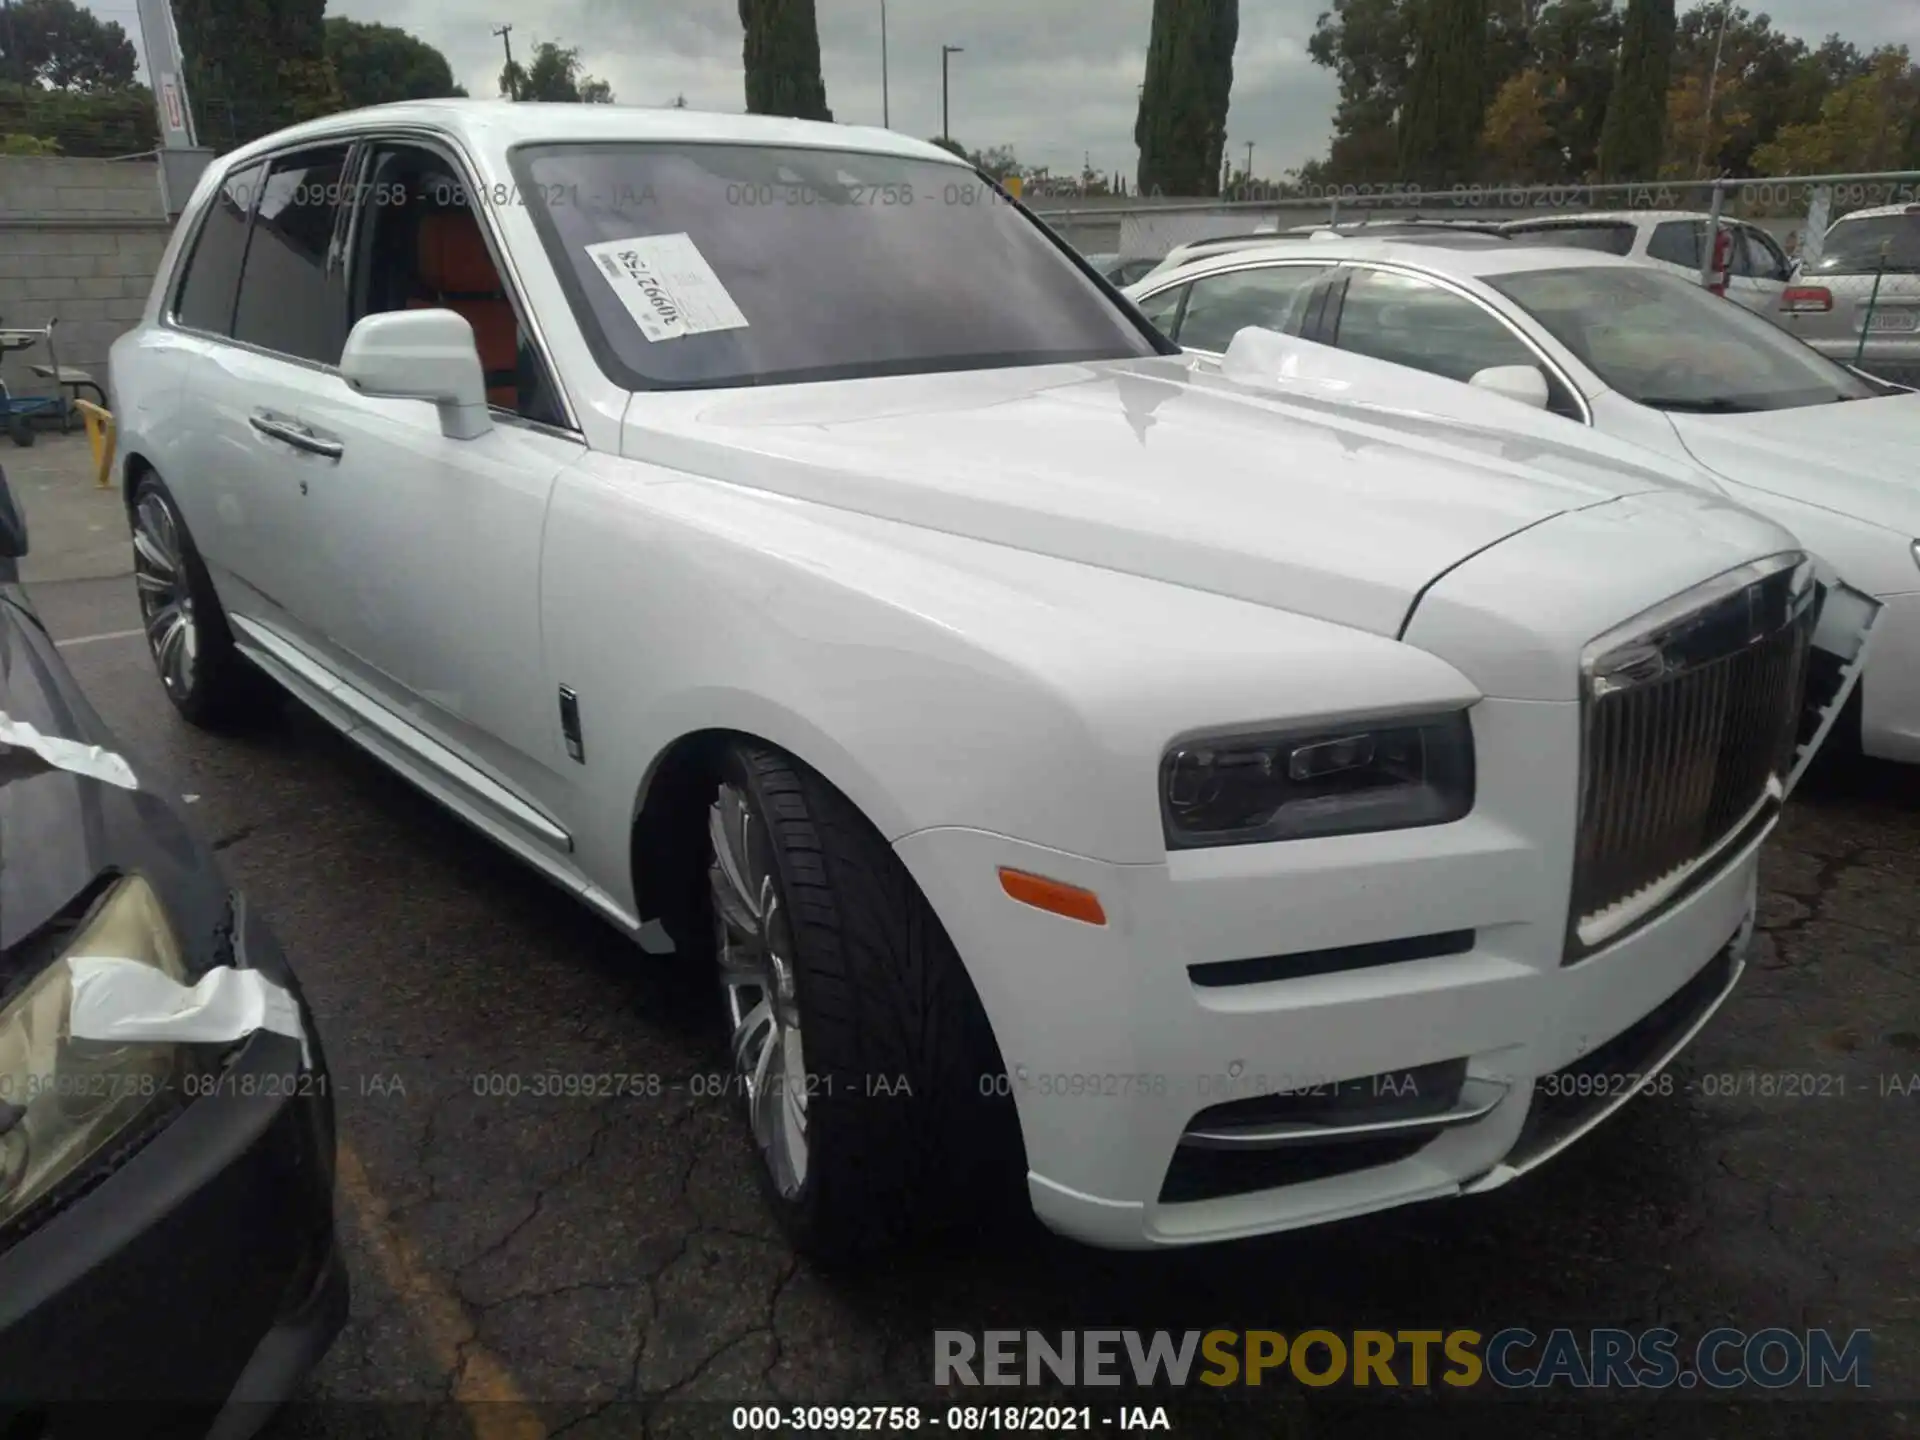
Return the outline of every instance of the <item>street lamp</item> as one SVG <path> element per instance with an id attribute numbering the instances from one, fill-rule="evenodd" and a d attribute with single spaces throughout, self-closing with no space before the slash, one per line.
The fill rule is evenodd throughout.
<path id="1" fill-rule="evenodd" d="M 888 77 L 888 56 L 886 0 L 880 0 L 880 14 L 883 102 L 883 128 L 890 128 L 890 107 Z"/>
<path id="2" fill-rule="evenodd" d="M 948 59 L 953 54 L 964 53 L 964 47 L 943 44 L 941 48 L 942 56 L 942 120 L 943 138 L 950 141 Z"/>

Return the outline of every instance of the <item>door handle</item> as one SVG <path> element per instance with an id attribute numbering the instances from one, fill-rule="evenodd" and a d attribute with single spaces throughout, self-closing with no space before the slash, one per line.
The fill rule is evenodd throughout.
<path id="1" fill-rule="evenodd" d="M 263 412 L 256 412 L 250 416 L 250 424 L 258 433 L 309 453 L 336 460 L 344 455 L 344 445 L 338 441 L 320 437 L 304 425 Z"/>

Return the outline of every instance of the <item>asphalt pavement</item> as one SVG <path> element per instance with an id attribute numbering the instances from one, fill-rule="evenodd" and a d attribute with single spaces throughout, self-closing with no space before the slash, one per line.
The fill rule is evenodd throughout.
<path id="1" fill-rule="evenodd" d="M 113 542 L 51 484 L 27 513 L 95 548 L 75 579 L 46 556 L 29 592 L 76 674 L 148 784 L 171 795 L 275 926 L 313 1001 L 334 1073 L 341 1124 L 340 1223 L 356 1291 L 352 1321 L 274 1437 L 726 1433 L 736 1404 L 918 1404 L 939 1415 L 954 1398 L 931 1386 L 934 1329 L 1323 1329 L 1668 1327 L 1692 1337 L 1719 1325 L 1873 1331 L 1871 1386 L 1803 1405 L 1744 1393 L 1738 1410 L 1688 1394 L 1598 1398 L 1562 1391 L 1520 1409 L 1484 1396 L 1392 1397 L 1356 1412 L 1356 1396 L 1296 1387 L 1156 1396 L 1181 1435 L 1480 1434 L 1768 1437 L 1912 1434 L 1920 1396 L 1920 774 L 1872 764 L 1834 767 L 1810 780 L 1768 846 L 1755 962 L 1739 990 L 1679 1063 L 1673 1094 L 1641 1098 L 1555 1162 L 1500 1191 L 1258 1242 L 1156 1255 L 1098 1253 L 1018 1224 L 856 1274 L 825 1274 L 792 1254 L 759 1201 L 749 1143 L 730 1102 L 704 1093 L 721 1066 L 711 982 L 642 952 L 295 706 L 245 739 L 216 739 L 188 728 L 167 705 L 140 638 L 131 582 L 110 572 Z M 614 1098 L 532 1098 L 525 1076 L 634 1076 Z M 66 441 L 67 473 L 84 485 L 85 448 Z"/>

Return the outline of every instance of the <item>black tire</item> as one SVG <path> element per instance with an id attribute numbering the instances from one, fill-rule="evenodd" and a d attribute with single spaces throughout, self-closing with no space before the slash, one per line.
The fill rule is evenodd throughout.
<path id="1" fill-rule="evenodd" d="M 758 1170 L 764 1191 L 796 1248 L 829 1263 L 855 1258 L 915 1237 L 1000 1217 L 1024 1195 L 1024 1166 L 1012 1101 L 1001 1096 L 1004 1070 L 984 1010 L 949 937 L 897 855 L 857 809 L 817 773 L 781 751 L 744 741 L 730 746 L 722 759 L 717 817 L 731 787 L 747 797 L 755 844 L 764 844 L 779 901 L 790 921 L 793 986 L 805 1058 L 808 1167 L 796 1191 L 784 1193 L 766 1149 L 760 1146 Z M 718 879 L 717 841 L 709 830 L 708 859 Z M 715 923 L 715 953 L 725 948 Z"/>
<path id="2" fill-rule="evenodd" d="M 36 443 L 37 433 L 30 417 L 24 414 L 15 413 L 8 417 L 8 434 L 16 447 L 25 448 L 31 447 Z"/>
<path id="3" fill-rule="evenodd" d="M 231 730 L 254 724 L 276 709 L 278 698 L 270 682 L 240 655 L 210 579 L 177 506 L 158 474 L 148 471 L 137 482 L 128 512 L 135 539 L 135 579 L 150 650 L 165 693 L 183 718 L 202 729 Z M 166 615 L 169 604 L 188 626 L 184 634 L 176 634 Z M 186 665 L 179 664 L 181 645 L 187 646 Z"/>

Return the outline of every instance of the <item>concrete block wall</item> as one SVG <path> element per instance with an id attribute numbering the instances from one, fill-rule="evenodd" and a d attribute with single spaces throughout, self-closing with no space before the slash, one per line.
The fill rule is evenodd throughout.
<path id="1" fill-rule="evenodd" d="M 163 210 L 157 167 L 151 159 L 121 162 L 87 159 L 0 157 L 0 327 L 41 327 L 54 318 L 60 364 L 90 370 L 104 386 L 108 350 L 115 339 L 139 319 L 171 230 Z M 44 346 L 8 354 L 0 364 L 0 375 L 15 394 L 50 394 L 50 385 L 31 374 L 30 365 L 48 362 Z"/>

